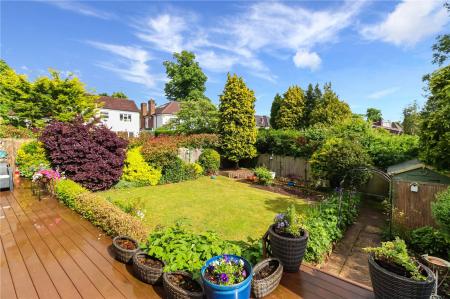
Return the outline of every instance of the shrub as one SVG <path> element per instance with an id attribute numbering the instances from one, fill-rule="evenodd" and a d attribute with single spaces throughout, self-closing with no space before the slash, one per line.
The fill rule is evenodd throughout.
<path id="1" fill-rule="evenodd" d="M 198 178 L 202 175 L 204 171 L 201 165 L 197 163 L 191 163 L 186 165 L 187 169 L 187 178 L 190 179 L 194 179 Z"/>
<path id="2" fill-rule="evenodd" d="M 209 134 L 203 133 L 205 134 L 195 134 L 184 136 L 180 138 L 180 142 L 178 143 L 179 147 L 196 148 L 200 149 L 203 148 L 218 148 L 219 146 L 219 136 L 215 134 Z"/>
<path id="3" fill-rule="evenodd" d="M 258 183 L 262 185 L 267 185 L 265 186 L 271 185 L 273 181 L 271 172 L 270 171 L 270 170 L 265 167 L 258 167 L 254 169 L 255 176 L 258 178 Z"/>
<path id="4" fill-rule="evenodd" d="M 22 127 L 17 127 L 10 125 L 4 124 L 0 124 L 0 138 L 32 138 L 36 137 L 34 132 L 29 129 Z"/>
<path id="5" fill-rule="evenodd" d="M 56 185 L 56 194 L 58 198 L 83 217 L 102 229 L 110 236 L 125 235 L 132 237 L 140 242 L 144 240 L 146 236 L 146 229 L 140 221 L 132 216 L 125 213 L 121 209 L 105 199 L 95 194 L 88 192 L 78 184 L 70 180 L 59 180 Z"/>
<path id="6" fill-rule="evenodd" d="M 103 125 L 85 124 L 81 118 L 78 118 L 69 123 L 59 122 L 54 122 L 50 124 L 44 129 L 40 138 L 49 154 L 50 159 L 53 165 L 61 170 L 68 177 L 93 191 L 107 189 L 116 183 L 122 175 L 122 171 L 125 155 L 125 151 L 127 144 L 125 140 L 119 137 L 113 132 Z"/>
<path id="7" fill-rule="evenodd" d="M 50 168 L 50 162 L 48 161 L 46 153 L 42 143 L 37 141 L 32 141 L 30 142 L 23 143 L 17 152 L 16 161 L 16 165 L 19 167 L 20 175 L 27 178 L 31 178 L 35 172 L 42 168 Z"/>
<path id="8" fill-rule="evenodd" d="M 184 226 L 178 223 L 172 227 L 162 228 L 158 229 L 149 235 L 146 243 L 143 249 L 149 254 L 165 261 L 166 265 L 164 269 L 165 272 L 180 270 L 185 270 L 197 274 L 206 261 L 216 255 L 227 254 L 233 254 L 240 255 L 241 251 L 240 247 L 229 242 L 221 240 L 215 232 L 208 232 L 197 234 L 190 231 Z"/>
<path id="9" fill-rule="evenodd" d="M 302 233 L 303 229 L 303 220 L 301 216 L 297 213 L 294 205 L 291 205 L 285 212 L 277 215 L 274 220 L 275 229 L 285 234 L 288 234 L 294 237 L 300 237 Z"/>
<path id="10" fill-rule="evenodd" d="M 432 213 L 433 217 L 436 221 L 442 228 L 445 231 L 449 234 L 450 234 L 450 186 L 448 189 L 439 193 L 436 197 L 436 201 L 432 203 Z"/>
<path id="11" fill-rule="evenodd" d="M 156 185 L 159 181 L 161 177 L 161 171 L 153 168 L 146 163 L 141 153 L 141 147 L 135 147 L 135 148 L 128 150 L 125 161 L 125 165 L 123 169 L 122 180 L 137 183 L 142 186 L 151 185 Z"/>
<path id="12" fill-rule="evenodd" d="M 203 170 L 200 165 L 196 164 L 197 163 L 188 164 L 181 160 L 180 158 L 176 157 L 165 166 L 162 170 L 162 176 L 160 182 L 161 184 L 181 182 L 182 181 L 198 178 L 202 174 Z"/>
<path id="13" fill-rule="evenodd" d="M 450 259 L 450 238 L 441 231 L 429 226 L 426 226 L 413 230 L 410 235 L 410 242 L 409 242 L 411 249 L 412 249 L 419 254 L 428 254 L 434 256 L 440 257 L 447 260 Z"/>
<path id="14" fill-rule="evenodd" d="M 178 147 L 179 137 L 173 137 L 161 136 L 163 137 L 152 138 L 148 139 L 142 147 L 141 152 L 146 162 L 150 164 L 150 166 L 161 169 L 173 162 L 173 160 L 177 158 L 178 152 Z"/>
<path id="15" fill-rule="evenodd" d="M 218 172 L 220 165 L 220 156 L 218 152 L 212 149 L 205 149 L 201 154 L 199 157 L 198 162 L 203 168 L 205 174 L 208 175 L 215 174 Z"/>

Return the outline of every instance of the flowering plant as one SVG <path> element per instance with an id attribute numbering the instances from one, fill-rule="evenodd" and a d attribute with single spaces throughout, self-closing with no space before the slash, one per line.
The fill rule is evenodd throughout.
<path id="1" fill-rule="evenodd" d="M 209 281 L 214 284 L 221 285 L 232 285 L 240 283 L 246 279 L 250 273 L 246 271 L 244 261 L 240 258 L 232 256 L 224 255 L 218 259 L 214 261 L 206 268 L 204 277 Z"/>
<path id="2" fill-rule="evenodd" d="M 299 237 L 302 235 L 303 227 L 303 220 L 301 216 L 297 213 L 294 205 L 291 205 L 285 213 L 281 213 L 276 216 L 274 220 L 274 228 L 277 233 L 284 234 L 293 237 Z"/>
<path id="3" fill-rule="evenodd" d="M 41 169 L 34 174 L 32 178 L 33 181 L 37 181 L 43 178 L 45 178 L 49 180 L 58 180 L 61 178 L 61 174 L 56 170 L 50 169 Z"/>

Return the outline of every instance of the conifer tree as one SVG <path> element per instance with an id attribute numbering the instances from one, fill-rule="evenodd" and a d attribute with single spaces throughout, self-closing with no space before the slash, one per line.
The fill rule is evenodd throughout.
<path id="1" fill-rule="evenodd" d="M 305 111 L 305 105 L 304 92 L 299 86 L 295 85 L 288 88 L 288 90 L 284 93 L 283 98 L 278 113 L 276 124 L 279 129 L 298 129 L 302 127 L 303 115 Z"/>
<path id="2" fill-rule="evenodd" d="M 281 103 L 283 100 L 283 98 L 277 93 L 274 98 L 273 102 L 272 103 L 270 117 L 270 124 L 272 128 L 277 129 L 277 122 L 278 114 L 280 107 Z"/>
<path id="3" fill-rule="evenodd" d="M 319 124 L 328 125 L 332 125 L 338 122 L 351 117 L 352 113 L 350 108 L 348 104 L 340 100 L 336 93 L 332 90 L 330 82 L 329 84 L 325 84 L 323 94 L 320 100 L 316 104 L 310 116 L 310 125 Z"/>

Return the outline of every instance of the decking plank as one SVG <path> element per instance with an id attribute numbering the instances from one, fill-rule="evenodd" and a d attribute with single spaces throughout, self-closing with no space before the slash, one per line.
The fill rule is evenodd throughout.
<path id="1" fill-rule="evenodd" d="M 15 291 L 14 286 L 9 268 L 6 258 L 1 237 L 0 240 L 0 293 L 0 298 L 10 298 L 12 299 L 17 298 Z"/>

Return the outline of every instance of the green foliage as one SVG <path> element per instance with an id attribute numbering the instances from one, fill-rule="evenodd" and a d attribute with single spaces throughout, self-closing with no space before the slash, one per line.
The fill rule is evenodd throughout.
<path id="1" fill-rule="evenodd" d="M 320 149 L 313 154 L 310 161 L 312 173 L 315 178 L 330 181 L 331 186 L 339 186 L 340 182 L 344 179 L 345 175 L 348 174 L 347 179 L 354 185 L 358 185 L 365 182 L 368 178 L 367 174 L 364 172 L 351 170 L 360 167 L 365 167 L 371 164 L 371 161 L 369 156 L 358 142 L 340 138 L 329 138 Z"/>
<path id="2" fill-rule="evenodd" d="M 109 236 L 126 235 L 132 237 L 139 241 L 143 241 L 146 236 L 146 229 L 140 221 L 134 217 L 124 212 L 119 208 L 104 198 L 90 192 L 86 192 L 86 190 L 78 184 L 69 180 L 58 180 L 55 187 L 56 197 L 93 224 L 104 230 Z"/>
<path id="3" fill-rule="evenodd" d="M 128 97 L 124 92 L 118 91 L 117 92 L 113 92 L 111 95 L 111 97 L 116 98 L 121 98 L 128 99 Z"/>
<path id="4" fill-rule="evenodd" d="M 340 100 L 336 93 L 331 89 L 331 84 L 326 84 L 324 87 L 324 91 L 322 96 L 319 101 L 317 101 L 315 106 L 310 115 L 310 125 L 318 124 L 331 125 L 338 123 L 352 116 L 352 113 L 348 104 Z"/>
<path id="5" fill-rule="evenodd" d="M 291 206 L 287 208 L 286 212 L 277 215 L 274 220 L 275 229 L 284 233 L 298 238 L 302 235 L 304 226 L 303 219 L 300 214 L 296 213 L 295 205 L 292 204 Z"/>
<path id="6" fill-rule="evenodd" d="M 295 85 L 288 88 L 288 90 L 284 93 L 277 116 L 276 121 L 276 127 L 282 129 L 298 129 L 303 127 L 303 115 L 305 111 L 305 96 L 303 90 L 298 86 Z"/>
<path id="7" fill-rule="evenodd" d="M 206 261 L 214 256 L 224 254 L 232 254 L 241 255 L 241 250 L 238 246 L 220 239 L 216 233 L 212 232 L 208 232 L 197 234 L 190 231 L 178 222 L 174 227 L 160 228 L 149 235 L 146 244 L 141 248 L 149 254 L 165 261 L 166 266 L 163 270 L 167 272 L 179 270 L 185 270 L 197 274 Z"/>
<path id="8" fill-rule="evenodd" d="M 208 175 L 215 174 L 218 172 L 220 165 L 220 156 L 218 152 L 212 149 L 204 149 L 199 157 L 198 162 L 203 168 L 205 174 Z"/>
<path id="9" fill-rule="evenodd" d="M 16 127 L 11 125 L 3 124 L 0 123 L 0 138 L 32 138 L 37 137 L 35 133 L 29 129 L 22 127 Z"/>
<path id="10" fill-rule="evenodd" d="M 408 253 L 405 241 L 400 239 L 401 238 L 397 238 L 393 241 L 383 242 L 380 247 L 370 248 L 364 248 L 365 252 L 373 253 L 376 260 L 403 267 L 407 271 L 410 273 L 412 279 L 419 281 L 422 281 L 426 279 L 426 277 L 420 273 L 420 269 L 418 264 L 408 255 Z"/>
<path id="11" fill-rule="evenodd" d="M 31 142 L 26 142 L 21 145 L 17 152 L 16 160 L 16 164 L 19 169 L 20 175 L 27 178 L 31 178 L 35 172 L 42 168 L 49 168 L 50 164 L 45 150 L 42 143 L 37 141 L 29 141 Z"/>
<path id="12" fill-rule="evenodd" d="M 255 176 L 258 178 L 258 183 L 262 185 L 266 185 L 267 186 L 272 184 L 273 182 L 272 176 L 270 170 L 265 167 L 258 167 L 254 169 Z"/>
<path id="13" fill-rule="evenodd" d="M 304 126 L 313 125 L 310 121 L 310 116 L 316 104 L 320 100 L 322 96 L 322 92 L 318 84 L 317 83 L 313 89 L 312 84 L 309 84 L 307 90 L 305 94 L 305 110 L 304 114 L 303 121 Z"/>
<path id="14" fill-rule="evenodd" d="M 166 127 L 180 134 L 214 133 L 217 131 L 218 119 L 219 121 L 217 108 L 209 99 L 203 98 L 189 100 L 180 103 L 181 106 L 176 118 L 172 119 L 165 127 Z"/>
<path id="15" fill-rule="evenodd" d="M 443 230 L 450 234 L 450 187 L 445 190 L 437 194 L 436 201 L 432 202 L 432 214 L 437 223 L 441 226 Z"/>
<path id="16" fill-rule="evenodd" d="M 429 226 L 418 228 L 412 231 L 410 235 L 410 239 L 409 244 L 412 249 L 419 254 L 427 254 L 439 257 L 449 261 L 450 257 L 450 237 L 439 230 Z"/>
<path id="17" fill-rule="evenodd" d="M 219 125 L 219 131 L 222 151 L 224 156 L 230 160 L 237 163 L 243 159 L 255 157 L 257 155 L 255 145 L 257 132 L 255 120 L 255 111 L 254 106 L 255 100 L 254 92 L 247 87 L 242 79 L 236 75 L 232 76 L 228 74 L 227 81 L 220 99 L 220 105 L 219 112 L 220 116 Z"/>
<path id="18" fill-rule="evenodd" d="M 165 86 L 165 92 L 167 99 L 175 101 L 185 101 L 202 99 L 206 98 L 204 94 L 206 88 L 205 84 L 207 80 L 207 76 L 203 72 L 197 61 L 196 63 L 194 53 L 186 51 L 182 51 L 181 53 L 174 53 L 173 56 L 176 62 L 170 61 L 166 61 L 162 64 L 166 67 L 166 73 L 169 80 Z"/>
<path id="19" fill-rule="evenodd" d="M 366 112 L 366 116 L 368 121 L 372 122 L 381 121 L 382 119 L 382 115 L 381 110 L 374 108 L 368 108 Z"/>
<path id="20" fill-rule="evenodd" d="M 420 114 L 419 107 L 416 101 L 414 101 L 414 102 L 403 109 L 403 119 L 402 126 L 405 134 L 416 135 L 419 133 L 420 121 Z"/>
<path id="21" fill-rule="evenodd" d="M 166 165 L 162 168 L 161 173 L 162 171 L 162 176 L 160 180 L 160 184 L 175 183 L 187 180 L 191 180 L 200 177 L 203 173 L 203 168 L 199 164 L 195 163 L 188 164 L 183 161 L 178 157 L 176 157 L 169 161 L 168 161 Z"/>
<path id="22" fill-rule="evenodd" d="M 439 35 L 436 40 L 437 40 L 435 44 L 434 44 L 432 48 L 433 52 L 433 61 L 431 61 L 435 64 L 437 64 L 440 66 L 449 58 L 450 52 L 450 34 L 445 34 L 443 35 Z M 446 2 L 444 6 L 449 12 L 450 10 L 450 2 Z"/>
<path id="23" fill-rule="evenodd" d="M 445 66 L 435 71 L 427 77 L 429 96 L 421 115 L 422 120 L 420 130 L 420 142 L 421 156 L 425 162 L 435 166 L 439 169 L 450 170 L 450 116 L 450 85 L 450 66 Z"/>
<path id="24" fill-rule="evenodd" d="M 283 100 L 283 98 L 277 93 L 275 96 L 271 106 L 270 119 L 270 124 L 272 128 L 277 129 L 278 129 L 277 124 L 278 113 L 282 102 Z"/>
<path id="25" fill-rule="evenodd" d="M 142 186 L 149 185 L 156 185 L 159 181 L 161 177 L 161 171 L 157 169 L 153 168 L 146 163 L 141 153 L 141 147 L 135 147 L 135 148 L 128 150 L 126 158 L 124 162 L 124 166 L 122 175 L 121 179 L 130 182 L 134 182 L 138 183 Z"/>

